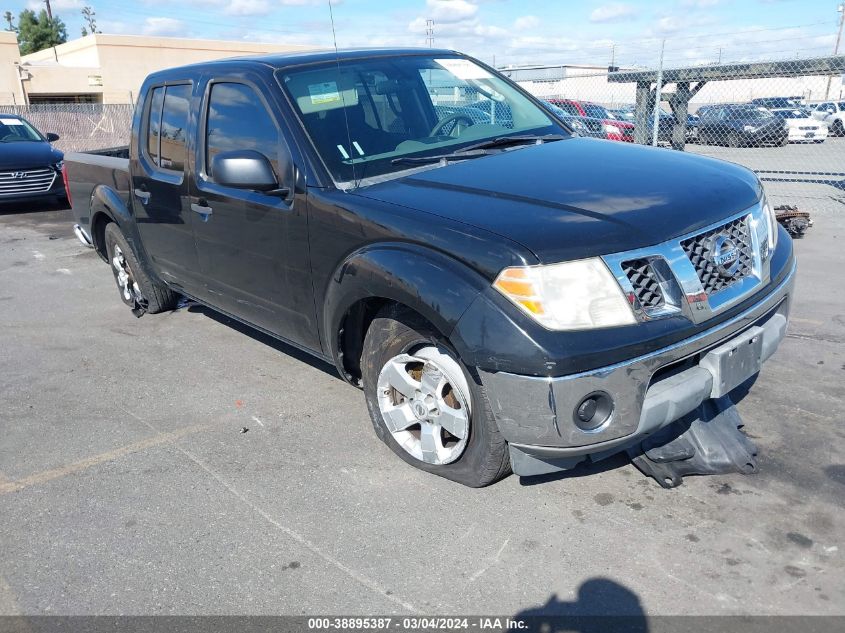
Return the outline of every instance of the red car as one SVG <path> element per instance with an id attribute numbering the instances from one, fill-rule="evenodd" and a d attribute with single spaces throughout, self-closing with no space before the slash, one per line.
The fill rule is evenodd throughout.
<path id="1" fill-rule="evenodd" d="M 602 106 L 594 103 L 565 99 L 550 98 L 546 100 L 573 115 L 601 119 L 607 140 L 634 142 L 634 124 L 616 119 Z"/>

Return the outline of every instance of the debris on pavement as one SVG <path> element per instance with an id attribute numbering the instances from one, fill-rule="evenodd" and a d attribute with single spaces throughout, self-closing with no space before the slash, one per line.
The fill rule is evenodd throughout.
<path id="1" fill-rule="evenodd" d="M 791 205 L 781 205 L 774 208 L 777 220 L 787 231 L 793 237 L 802 237 L 808 228 L 813 226 L 813 221 L 808 212 L 800 211 L 797 206 Z"/>

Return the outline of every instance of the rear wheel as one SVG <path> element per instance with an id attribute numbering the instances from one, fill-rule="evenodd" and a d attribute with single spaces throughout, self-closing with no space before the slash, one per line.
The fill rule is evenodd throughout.
<path id="1" fill-rule="evenodd" d="M 377 435 L 401 458 L 412 466 L 472 487 L 481 487 L 496 481 L 510 472 L 507 444 L 499 432 L 483 390 L 476 378 L 477 374 L 463 364 L 446 340 L 416 314 L 399 306 L 391 306 L 382 311 L 373 321 L 365 337 L 362 355 L 362 377 L 368 409 Z"/>
<path id="2" fill-rule="evenodd" d="M 845 135 L 845 126 L 843 126 L 843 122 L 840 120 L 835 120 L 832 125 L 831 130 L 833 134 L 838 137 Z"/>
<path id="3" fill-rule="evenodd" d="M 107 256 L 122 300 L 138 318 L 147 312 L 152 314 L 174 309 L 178 300 L 178 295 L 164 285 L 150 279 L 142 269 L 132 249 L 116 224 L 108 223 L 104 233 Z"/>

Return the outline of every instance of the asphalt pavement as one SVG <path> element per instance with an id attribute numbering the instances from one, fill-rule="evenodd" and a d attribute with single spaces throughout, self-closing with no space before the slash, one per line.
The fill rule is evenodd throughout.
<path id="1" fill-rule="evenodd" d="M 332 368 L 197 306 L 137 320 L 120 301 L 107 265 L 72 236 L 69 212 L 14 208 L 0 214 L 0 614 L 439 614 L 549 612 L 561 614 L 845 614 L 845 215 L 841 208 L 815 215 L 816 224 L 796 246 L 800 261 L 790 334 L 739 407 L 748 433 L 761 449 L 758 474 L 686 478 L 682 487 L 665 491 L 622 458 L 539 480 L 508 479 L 482 490 L 469 489 L 408 467 L 374 436 L 361 393 L 338 378 Z"/>

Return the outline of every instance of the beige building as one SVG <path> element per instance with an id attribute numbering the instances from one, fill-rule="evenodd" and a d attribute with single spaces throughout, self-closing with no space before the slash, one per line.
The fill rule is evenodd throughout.
<path id="1" fill-rule="evenodd" d="M 312 47 L 292 45 L 160 37 L 97 34 L 70 41 L 64 44 L 20 57 L 15 33 L 0 31 L 0 105 L 67 102 L 127 104 L 134 103 L 143 80 L 151 72 L 173 66 L 237 56 L 305 50 Z"/>

